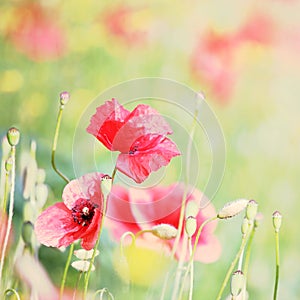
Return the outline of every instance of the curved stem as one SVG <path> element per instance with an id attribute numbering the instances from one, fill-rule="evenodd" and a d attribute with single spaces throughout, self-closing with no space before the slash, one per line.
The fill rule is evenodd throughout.
<path id="1" fill-rule="evenodd" d="M 15 155 L 16 151 L 15 146 L 12 146 L 11 149 L 12 168 L 11 171 L 11 182 L 10 201 L 9 206 L 8 219 L 5 237 L 3 244 L 1 256 L 0 267 L 0 282 L 1 282 L 4 263 L 4 261 L 6 250 L 8 243 L 12 225 L 12 221 L 14 210 L 14 202 L 15 182 Z"/>
<path id="2" fill-rule="evenodd" d="M 55 160 L 55 156 L 57 145 L 58 138 L 59 134 L 60 127 L 62 116 L 62 114 L 64 107 L 63 105 L 60 105 L 60 107 L 57 119 L 55 133 L 52 148 L 51 163 L 54 170 L 66 183 L 70 182 L 70 181 L 56 166 Z"/>
<path id="3" fill-rule="evenodd" d="M 235 266 L 240 257 L 243 252 L 249 237 L 250 228 L 248 228 L 247 233 L 244 235 L 243 235 L 241 244 L 239 249 L 227 272 L 221 287 L 216 299 L 219 300 L 220 300 L 222 295 L 229 280 Z M 250 225 L 249 223 L 249 227 L 254 225 Z"/>
<path id="4" fill-rule="evenodd" d="M 79 272 L 79 273 L 75 286 L 73 294 L 73 300 L 76 300 L 76 295 L 78 288 L 79 284 L 82 274 L 82 272 Z"/>
<path id="5" fill-rule="evenodd" d="M 279 232 L 277 231 L 275 231 L 275 235 L 276 251 L 276 271 L 275 284 L 274 289 L 273 300 L 276 300 L 277 298 L 278 287 L 279 281 L 279 273 L 280 265 L 279 248 Z"/>
<path id="6" fill-rule="evenodd" d="M 18 293 L 15 289 L 11 288 L 7 289 L 4 293 L 4 297 L 5 296 L 9 293 L 12 293 L 16 296 L 17 300 L 21 300 L 21 299 Z"/>

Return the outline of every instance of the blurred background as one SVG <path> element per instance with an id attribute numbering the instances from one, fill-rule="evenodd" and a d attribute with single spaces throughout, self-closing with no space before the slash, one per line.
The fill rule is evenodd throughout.
<path id="1" fill-rule="evenodd" d="M 249 273 L 249 287 L 250 299 L 268 299 L 272 296 L 275 273 L 275 253 L 272 214 L 277 209 L 283 214 L 283 225 L 280 233 L 281 243 L 281 269 L 279 291 L 279 299 L 296 299 L 300 293 L 299 256 L 300 242 L 298 238 L 300 204 L 299 200 L 300 106 L 300 23 L 299 18 L 300 0 L 224 1 L 125 1 L 29 1 L 1 1 L 0 8 L 0 98 L 1 107 L 0 132 L 4 135 L 9 127 L 16 126 L 22 133 L 21 149 L 28 149 L 31 138 L 37 141 L 37 158 L 39 166 L 47 170 L 47 182 L 51 190 L 49 203 L 60 199 L 63 183 L 50 168 L 51 147 L 59 103 L 59 92 L 66 90 L 70 92 L 72 98 L 65 108 L 57 156 L 57 164 L 72 178 L 72 141 L 77 124 L 87 105 L 102 91 L 118 83 L 135 78 L 151 76 L 169 78 L 185 84 L 195 90 L 204 92 L 207 101 L 216 114 L 224 133 L 227 151 L 226 169 L 222 184 L 213 202 L 217 208 L 222 207 L 224 203 L 242 197 L 256 200 L 264 217 L 262 224 L 255 237 Z M 241 217 L 220 223 L 216 232 L 223 246 L 223 252 L 219 261 L 213 264 L 196 266 L 195 295 L 205 295 L 205 300 L 214 298 L 239 245 Z M 59 283 L 57 275 L 63 263 L 57 251 L 41 248 L 41 259 L 53 281 Z M 119 281 L 109 262 L 104 260 L 100 278 L 94 277 L 94 286 L 105 284 L 114 292 L 118 292 Z M 146 295 L 147 288 L 135 288 L 141 295 Z M 106 253 L 110 258 L 109 250 L 113 245 L 108 242 Z"/>

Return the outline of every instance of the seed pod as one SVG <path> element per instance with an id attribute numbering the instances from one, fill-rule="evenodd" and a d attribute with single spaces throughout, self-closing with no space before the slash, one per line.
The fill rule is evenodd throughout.
<path id="1" fill-rule="evenodd" d="M 253 221 L 255 219 L 258 209 L 258 203 L 254 200 L 250 200 L 248 203 L 246 210 L 246 216 L 249 221 Z"/>
<path id="2" fill-rule="evenodd" d="M 12 147 L 17 145 L 19 142 L 20 137 L 20 133 L 18 129 L 14 127 L 12 127 L 8 130 L 7 134 L 7 138 L 9 143 Z"/>
<path id="3" fill-rule="evenodd" d="M 241 292 L 244 286 L 245 282 L 245 280 L 243 272 L 241 270 L 237 270 L 232 274 L 231 281 L 231 295 L 234 297 L 238 296 Z"/>
<path id="4" fill-rule="evenodd" d="M 112 187 L 112 178 L 108 175 L 104 175 L 101 180 L 101 188 L 104 199 L 106 199 L 110 192 Z"/>
<path id="5" fill-rule="evenodd" d="M 65 91 L 61 93 L 60 94 L 60 101 L 61 105 L 64 105 L 68 103 L 66 102 L 68 102 L 70 98 L 70 94 L 66 91 Z"/>
<path id="6" fill-rule="evenodd" d="M 188 236 L 188 237 L 192 237 L 195 233 L 197 229 L 197 220 L 193 217 L 191 216 L 187 218 L 185 222 L 185 230 Z"/>
<path id="7" fill-rule="evenodd" d="M 160 225 L 153 226 L 151 230 L 152 234 L 164 240 L 168 240 L 172 239 L 176 237 L 178 231 L 174 226 L 167 224 L 158 224 Z"/>
<path id="8" fill-rule="evenodd" d="M 226 203 L 224 207 L 219 211 L 218 216 L 219 219 L 227 219 L 233 217 L 237 215 L 246 208 L 247 204 L 248 204 L 249 200 L 245 199 L 239 199 L 234 201 Z"/>
<path id="9" fill-rule="evenodd" d="M 279 232 L 281 226 L 282 220 L 282 216 L 280 212 L 279 211 L 275 211 L 272 216 L 273 218 L 273 226 L 276 232 Z"/>

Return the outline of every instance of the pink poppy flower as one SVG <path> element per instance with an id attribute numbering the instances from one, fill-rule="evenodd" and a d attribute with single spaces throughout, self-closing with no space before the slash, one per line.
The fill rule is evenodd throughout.
<path id="1" fill-rule="evenodd" d="M 131 188 L 127 190 L 120 186 L 114 186 L 110 195 L 106 221 L 106 225 L 114 238 L 118 241 L 124 232 L 129 231 L 136 233 L 142 230 L 150 229 L 154 226 L 161 224 L 169 224 L 178 229 L 180 211 L 184 188 L 183 184 L 174 184 L 166 187 L 156 187 L 149 189 L 143 190 Z M 194 259 L 206 263 L 215 261 L 219 258 L 221 251 L 220 243 L 213 233 L 217 224 L 215 221 L 205 226 L 200 237 Z M 198 204 L 206 204 L 204 208 L 200 209 L 196 216 L 197 228 L 207 219 L 216 215 L 215 208 L 199 190 L 190 190 L 187 194 L 187 202 L 194 201 Z M 137 243 L 145 246 L 148 244 L 151 249 L 156 248 L 160 252 L 163 244 L 165 250 L 171 251 L 175 239 L 167 240 L 162 240 L 148 233 L 144 233 Z M 184 246 L 184 239 L 182 233 L 178 249 L 175 256 L 179 257 Z M 194 243 L 195 236 L 191 239 Z"/>
<path id="2" fill-rule="evenodd" d="M 82 248 L 89 250 L 93 248 L 98 237 L 102 217 L 103 199 L 101 188 L 101 181 L 108 176 L 100 173 L 91 173 L 83 176 L 78 179 L 73 180 L 67 184 L 63 191 L 62 198 L 64 202 L 57 203 L 44 210 L 35 223 L 35 232 L 39 241 L 46 246 L 58 247 L 67 246 L 80 238 Z"/>
<path id="3" fill-rule="evenodd" d="M 14 12 L 11 24 L 9 28 L 8 36 L 17 49 L 18 50 L 26 55 L 31 59 L 37 61 L 45 61 L 59 58 L 65 53 L 66 47 L 65 38 L 62 30 L 57 23 L 57 18 L 47 12 L 41 5 L 34 3 L 27 3 L 17 8 Z"/>
<path id="4" fill-rule="evenodd" d="M 217 34 L 213 32 L 209 32 L 202 36 L 199 40 L 193 53 L 191 59 L 191 69 L 194 75 L 201 80 L 204 80 L 210 87 L 212 91 L 218 98 L 221 102 L 226 103 L 231 96 L 234 88 L 236 77 L 236 72 L 234 64 L 234 60 L 237 47 L 240 41 L 233 35 L 227 34 Z"/>
<path id="5" fill-rule="evenodd" d="M 162 116 L 159 115 L 157 111 L 146 105 L 140 104 L 131 112 L 127 110 L 114 99 L 98 107 L 91 119 L 87 131 L 93 135 L 111 151 L 120 151 L 116 164 L 118 170 L 131 178 L 138 183 L 143 182 L 151 173 L 168 164 L 172 158 L 181 154 L 176 146 L 166 135 L 171 134 L 172 130 Z"/>
<path id="6" fill-rule="evenodd" d="M 123 4 L 112 8 L 106 11 L 103 17 L 103 21 L 105 28 L 109 34 L 119 39 L 129 45 L 135 44 L 140 44 L 144 43 L 147 37 L 147 33 L 146 30 L 141 30 L 140 27 L 141 24 L 137 24 L 140 26 L 135 26 L 133 21 L 134 15 L 143 12 L 143 9 L 135 8 Z"/>

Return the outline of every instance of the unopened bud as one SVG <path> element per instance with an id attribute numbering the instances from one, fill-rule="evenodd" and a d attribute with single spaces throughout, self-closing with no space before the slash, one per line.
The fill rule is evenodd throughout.
<path id="1" fill-rule="evenodd" d="M 101 188 L 104 199 L 106 199 L 111 191 L 112 185 L 112 178 L 108 175 L 104 175 L 101 180 Z"/>
<path id="2" fill-rule="evenodd" d="M 89 269 L 91 263 L 89 261 L 85 260 L 77 260 L 79 261 L 74 261 L 71 265 L 72 267 L 78 271 L 83 272 L 87 272 Z M 92 263 L 91 271 L 94 271 L 95 269 L 95 267 Z"/>
<path id="3" fill-rule="evenodd" d="M 153 226 L 151 230 L 152 234 L 160 238 L 165 240 L 169 240 L 175 238 L 177 234 L 178 230 L 173 226 L 168 224 L 158 224 L 160 225 Z"/>
<path id="4" fill-rule="evenodd" d="M 245 199 L 239 199 L 228 203 L 219 211 L 218 216 L 219 219 L 227 219 L 233 217 L 237 215 L 246 208 L 247 204 L 248 204 L 249 200 Z"/>
<path id="5" fill-rule="evenodd" d="M 20 137 L 20 133 L 18 129 L 14 127 L 13 127 L 9 129 L 7 133 L 7 138 L 9 143 L 12 147 L 17 145 L 19 142 Z"/>
<path id="6" fill-rule="evenodd" d="M 275 232 L 279 232 L 281 226 L 282 220 L 282 216 L 280 212 L 279 211 L 275 211 L 272 216 L 273 216 L 273 224 L 275 231 Z"/>
<path id="7" fill-rule="evenodd" d="M 197 220 L 193 217 L 191 216 L 187 218 L 185 222 L 185 230 L 188 236 L 188 237 L 192 237 L 195 233 L 197 229 Z"/>
<path id="8" fill-rule="evenodd" d="M 244 287 L 245 281 L 244 275 L 242 271 L 238 270 L 232 274 L 231 281 L 231 295 L 234 297 L 238 296 L 241 292 Z"/>
<path id="9" fill-rule="evenodd" d="M 258 209 L 258 203 L 254 200 L 250 200 L 248 203 L 246 211 L 246 216 L 249 221 L 253 221 L 255 219 Z"/>
<path id="10" fill-rule="evenodd" d="M 83 249 L 79 249 L 74 251 L 74 255 L 79 259 L 82 260 L 86 260 L 91 259 L 93 255 L 94 249 L 88 250 Z M 99 255 L 99 250 L 96 250 L 95 257 L 98 255 Z"/>
<path id="11" fill-rule="evenodd" d="M 61 105 L 64 105 L 68 103 L 66 102 L 68 102 L 70 98 L 70 94 L 68 92 L 64 91 L 65 92 L 60 93 L 60 101 Z"/>
<path id="12" fill-rule="evenodd" d="M 33 231 L 33 224 L 29 221 L 27 221 L 23 223 L 22 228 L 22 238 L 25 244 L 25 245 L 29 246 L 31 244 L 31 240 Z"/>
<path id="13" fill-rule="evenodd" d="M 12 157 L 10 157 L 6 160 L 5 165 L 5 169 L 8 174 L 12 169 L 13 165 L 13 161 Z"/>
<path id="14" fill-rule="evenodd" d="M 185 214 L 186 218 L 191 217 L 189 216 L 196 217 L 199 212 L 199 206 L 197 202 L 195 201 L 189 201 L 186 206 L 186 209 Z"/>

